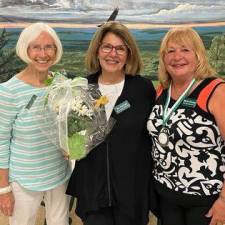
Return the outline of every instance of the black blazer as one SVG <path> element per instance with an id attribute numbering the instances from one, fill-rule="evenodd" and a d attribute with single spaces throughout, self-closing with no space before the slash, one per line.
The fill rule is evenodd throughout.
<path id="1" fill-rule="evenodd" d="M 81 160 L 76 162 L 75 167 L 68 185 L 67 194 L 77 197 L 77 204 L 76 213 L 82 218 L 90 211 L 97 210 L 103 207 L 114 206 L 118 207 L 126 214 L 135 220 L 139 225 L 143 225 L 147 224 L 149 208 L 149 187 L 151 176 L 151 140 L 146 127 L 147 119 L 155 101 L 155 90 L 151 81 L 138 75 L 134 76 L 126 75 L 124 87 L 121 94 L 117 100 L 116 106 L 122 103 L 126 100 L 130 103 L 130 107 L 118 114 L 113 109 L 112 116 L 116 122 L 111 132 L 103 143 L 99 145 L 89 153 L 87 157 Z M 99 74 L 93 74 L 88 77 L 89 83 L 97 83 Z"/>

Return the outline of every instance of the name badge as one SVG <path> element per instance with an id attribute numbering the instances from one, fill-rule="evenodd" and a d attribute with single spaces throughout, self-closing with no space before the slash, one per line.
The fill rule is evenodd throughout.
<path id="1" fill-rule="evenodd" d="M 128 107 L 129 109 L 131 105 L 130 104 L 126 99 L 124 102 L 123 100 L 123 102 L 119 104 L 114 107 L 114 112 L 115 110 L 116 114 L 119 114 L 124 111 L 128 109 Z"/>
<path id="2" fill-rule="evenodd" d="M 33 95 L 26 106 L 25 107 L 26 109 L 30 109 L 33 104 L 37 98 L 39 96 Z"/>
<path id="3" fill-rule="evenodd" d="M 194 108 L 196 105 L 196 99 L 188 98 L 186 100 L 185 98 L 182 104 L 182 105 L 190 108 Z"/>

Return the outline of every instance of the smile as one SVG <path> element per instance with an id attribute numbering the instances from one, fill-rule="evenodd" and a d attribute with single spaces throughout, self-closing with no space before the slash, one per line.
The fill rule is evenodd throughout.
<path id="1" fill-rule="evenodd" d="M 118 60 L 108 59 L 105 60 L 105 61 L 110 64 L 118 64 L 120 62 Z"/>

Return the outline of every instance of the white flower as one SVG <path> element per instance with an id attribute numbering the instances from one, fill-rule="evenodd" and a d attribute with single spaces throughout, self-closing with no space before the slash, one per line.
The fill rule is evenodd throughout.
<path id="1" fill-rule="evenodd" d="M 84 136 L 86 135 L 87 130 L 83 130 L 79 132 L 77 132 L 77 133 Z"/>
<path id="2" fill-rule="evenodd" d="M 80 96 L 76 96 L 72 101 L 71 99 L 70 105 L 71 103 L 71 108 L 74 112 L 78 114 L 78 116 L 86 116 L 90 118 L 91 119 L 94 113 L 92 109 L 87 106 Z"/>

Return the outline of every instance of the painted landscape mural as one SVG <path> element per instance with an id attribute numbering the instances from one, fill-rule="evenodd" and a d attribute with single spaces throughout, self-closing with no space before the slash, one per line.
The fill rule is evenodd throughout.
<path id="1" fill-rule="evenodd" d="M 124 23 L 130 28 L 138 43 L 144 62 L 144 68 L 143 75 L 150 76 L 155 80 L 157 76 L 158 58 L 158 51 L 161 39 L 167 31 L 169 27 L 186 25 L 194 27 L 199 33 L 203 39 L 209 54 L 210 61 L 221 75 L 225 74 L 225 53 L 224 49 L 225 37 L 225 4 L 224 0 L 210 1 L 212 0 L 178 0 L 174 1 L 166 0 L 141 0 L 137 1 L 129 0 L 125 0 L 121 1 L 117 0 L 0 0 L 0 28 L 1 42 L 0 49 L 1 53 L 0 60 L 0 81 L 6 80 L 24 66 L 22 62 L 15 56 L 14 48 L 19 34 L 22 28 L 35 21 L 43 21 L 51 24 L 57 31 L 63 43 L 64 49 L 64 55 L 62 61 L 53 69 L 65 69 L 69 76 L 85 76 L 86 72 L 84 68 L 84 58 L 87 47 L 98 25 L 107 20 L 114 9 L 118 6 L 119 11 L 116 19 Z"/>
<path id="2" fill-rule="evenodd" d="M 214 1 L 208 0 L 178 0 L 174 1 L 164 0 L 159 0 L 155 1 L 149 0 L 140 0 L 136 1 L 132 0 L 56 0 L 0 0 L 0 17 L 2 21 L 21 21 L 25 20 L 29 21 L 38 20 L 45 20 L 53 22 L 58 21 L 62 22 L 83 23 L 89 23 L 102 22 L 109 15 L 113 8 L 119 7 L 120 11 L 118 16 L 118 20 L 131 23 L 178 23 L 195 22 L 224 21 L 225 17 L 225 5 L 223 0 L 218 0 Z"/>
<path id="3" fill-rule="evenodd" d="M 157 82 L 158 52 L 161 40 L 169 28 L 175 26 L 192 26 L 201 36 L 207 49 L 210 62 L 220 75 L 225 76 L 225 0 L 155 0 L 51 0 L 0 0 L 0 82 L 4 82 L 21 70 L 25 64 L 15 56 L 15 47 L 18 36 L 23 28 L 33 22 L 39 21 L 43 21 L 48 23 L 55 28 L 63 44 L 64 50 L 63 57 L 59 64 L 53 67 L 53 70 L 66 70 L 68 77 L 81 76 L 86 76 L 87 72 L 84 66 L 84 59 L 86 51 L 92 36 L 100 24 L 107 20 L 115 8 L 119 10 L 116 20 L 120 21 L 126 24 L 136 39 L 141 52 L 144 64 L 144 70 L 142 74 Z M 8 224 L 7 219 L 0 214 L 0 225 Z M 43 225 L 44 219 L 43 213 L 38 218 L 37 225 Z M 69 224 L 78 225 L 82 225 L 74 216 Z M 155 225 L 155 221 L 151 217 L 149 225 Z"/>

